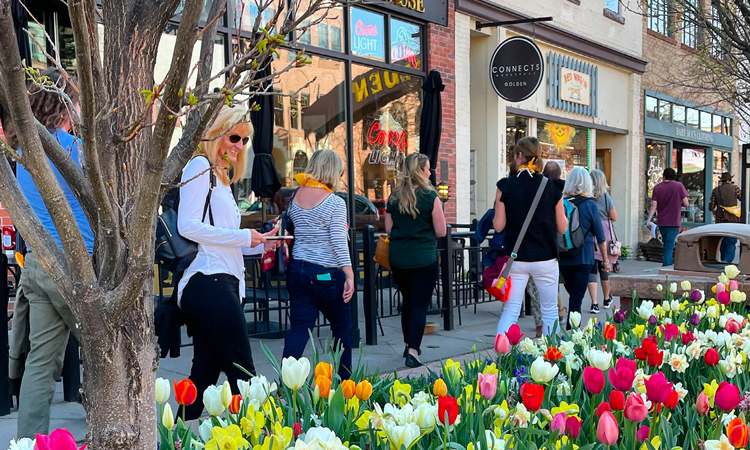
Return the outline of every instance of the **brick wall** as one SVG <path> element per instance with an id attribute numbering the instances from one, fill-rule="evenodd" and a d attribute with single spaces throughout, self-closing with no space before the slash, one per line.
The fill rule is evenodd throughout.
<path id="1" fill-rule="evenodd" d="M 439 70 L 446 90 L 442 93 L 442 110 L 443 123 L 439 157 L 439 161 L 447 161 L 449 168 L 449 178 L 448 182 L 451 186 L 451 199 L 445 205 L 446 217 L 449 223 L 456 221 L 456 206 L 455 197 L 456 175 L 456 106 L 455 60 L 454 56 L 455 44 L 455 7 L 454 0 L 449 0 L 449 20 L 448 27 L 444 27 L 433 24 L 429 26 L 428 41 L 428 52 L 429 70 Z M 440 182 L 440 169 L 439 165 L 436 169 Z"/>

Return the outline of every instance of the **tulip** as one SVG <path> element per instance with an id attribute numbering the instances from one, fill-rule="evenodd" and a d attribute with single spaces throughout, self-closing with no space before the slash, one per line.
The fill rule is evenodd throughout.
<path id="1" fill-rule="evenodd" d="M 695 313 L 691 316 L 690 322 L 692 326 L 698 326 L 700 323 L 701 319 L 699 315 Z"/>
<path id="2" fill-rule="evenodd" d="M 688 331 L 682 334 L 682 341 L 683 345 L 688 345 L 695 340 L 697 339 L 691 331 Z"/>
<path id="3" fill-rule="evenodd" d="M 510 343 L 508 337 L 504 334 L 497 334 L 494 347 L 496 353 L 503 355 L 509 353 L 510 349 Z"/>
<path id="4" fill-rule="evenodd" d="M 624 322 L 626 317 L 625 312 L 622 310 L 617 310 L 614 315 L 613 318 L 614 322 L 620 324 Z"/>
<path id="5" fill-rule="evenodd" d="M 565 428 L 566 434 L 569 438 L 576 439 L 580 434 L 582 422 L 581 420 L 574 416 L 566 418 L 566 426 Z"/>
<path id="6" fill-rule="evenodd" d="M 212 439 L 213 433 L 213 425 L 212 421 L 206 420 L 201 423 L 199 427 L 199 435 L 204 442 L 207 442 Z"/>
<path id="7" fill-rule="evenodd" d="M 584 370 L 583 375 L 584 384 L 589 392 L 594 395 L 601 393 L 603 389 L 605 384 L 605 380 L 604 373 L 599 369 L 591 366 L 587 366 Z"/>
<path id="8" fill-rule="evenodd" d="M 675 293 L 677 292 L 677 283 L 671 283 L 669 288 L 670 292 L 674 294 Z"/>
<path id="9" fill-rule="evenodd" d="M 196 401 L 197 397 L 197 389 L 195 385 L 191 380 L 187 379 L 182 380 L 174 383 L 176 401 L 179 405 L 186 406 L 192 405 Z"/>
<path id="10" fill-rule="evenodd" d="M 167 402 L 170 396 L 170 384 L 169 380 L 162 378 L 157 378 L 155 386 L 156 393 L 155 397 L 158 404 L 163 404 Z"/>
<path id="11" fill-rule="evenodd" d="M 239 414 L 241 407 L 242 400 L 242 396 L 240 395 L 233 395 L 229 407 L 229 412 L 232 414 Z"/>
<path id="12" fill-rule="evenodd" d="M 718 294 L 717 295 L 717 299 L 719 303 L 723 305 L 727 305 L 731 303 L 731 297 L 729 293 L 725 291 Z"/>
<path id="13" fill-rule="evenodd" d="M 739 404 L 741 399 L 738 387 L 727 382 L 721 382 L 717 390 L 715 396 L 715 406 L 719 409 L 725 412 L 733 411 Z"/>
<path id="14" fill-rule="evenodd" d="M 672 390 L 673 384 L 668 382 L 662 371 L 650 376 L 645 382 L 647 397 L 653 403 L 663 403 L 667 398 Z"/>
<path id="15" fill-rule="evenodd" d="M 704 299 L 704 295 L 703 291 L 696 289 L 697 290 L 693 290 L 690 297 L 692 301 L 697 303 Z"/>
<path id="16" fill-rule="evenodd" d="M 316 378 L 314 384 L 318 392 L 320 397 L 323 398 L 328 399 L 330 395 L 331 384 L 331 380 L 324 375 L 323 375 Z"/>
<path id="17" fill-rule="evenodd" d="M 740 273 L 740 270 L 734 265 L 728 265 L 726 266 L 725 267 L 724 272 L 729 279 L 733 279 L 737 277 Z"/>
<path id="18" fill-rule="evenodd" d="M 731 334 L 733 334 L 738 333 L 741 329 L 742 328 L 740 323 L 736 320 L 733 318 L 729 318 L 731 319 L 728 319 L 725 325 L 725 330 Z"/>
<path id="19" fill-rule="evenodd" d="M 595 367 L 602 371 L 609 369 L 611 362 L 612 358 L 612 354 L 601 350 L 591 349 L 588 353 L 588 360 L 591 366 Z"/>
<path id="20" fill-rule="evenodd" d="M 228 381 L 225 381 L 222 386 L 221 395 L 221 401 L 224 407 L 227 408 L 229 407 L 232 401 L 232 394 L 230 386 Z"/>
<path id="21" fill-rule="evenodd" d="M 610 392 L 609 401 L 611 408 L 616 411 L 621 411 L 624 409 L 625 397 L 622 391 L 614 390 Z"/>
<path id="22" fill-rule="evenodd" d="M 438 405 L 438 420 L 445 425 L 449 426 L 454 424 L 457 418 L 459 409 L 455 398 L 448 396 L 444 396 L 439 398 Z M 445 422 L 447 417 L 448 423 Z"/>
<path id="23" fill-rule="evenodd" d="M 597 437 L 600 442 L 605 445 L 612 445 L 617 442 L 619 435 L 619 426 L 613 414 L 607 411 L 603 413 L 599 419 L 597 430 Z"/>
<path id="24" fill-rule="evenodd" d="M 555 347 L 550 346 L 547 350 L 543 356 L 543 358 L 549 361 L 555 362 L 560 360 L 564 357 L 563 356 L 562 352 Z"/>
<path id="25" fill-rule="evenodd" d="M 729 282 L 728 289 L 730 291 L 735 291 L 739 289 L 739 284 L 737 280 L 732 280 Z"/>
<path id="26" fill-rule="evenodd" d="M 206 409 L 211 416 L 220 416 L 225 412 L 225 407 L 222 401 L 222 387 L 213 386 L 209 386 L 203 393 L 203 402 Z"/>
<path id="27" fill-rule="evenodd" d="M 625 403 L 624 410 L 624 417 L 635 423 L 643 422 L 648 415 L 648 407 L 646 406 L 642 396 L 636 393 L 630 393 Z"/>
<path id="28" fill-rule="evenodd" d="M 295 422 L 293 426 L 293 435 L 296 440 L 300 434 L 301 435 L 303 432 L 302 424 L 299 422 Z"/>
<path id="29" fill-rule="evenodd" d="M 356 383 L 353 380 L 347 379 L 349 380 L 344 380 L 341 384 L 342 393 L 347 401 L 355 396 Z"/>
<path id="30" fill-rule="evenodd" d="M 550 431 L 558 430 L 558 436 L 564 435 L 566 431 L 566 425 L 567 417 L 564 412 L 560 412 L 553 417 L 551 424 Z"/>
<path id="31" fill-rule="evenodd" d="M 742 303 L 746 302 L 747 298 L 746 292 L 745 294 L 744 292 L 737 290 L 730 292 L 730 302 L 733 303 Z"/>
<path id="32" fill-rule="evenodd" d="M 632 389 L 637 367 L 636 362 L 625 358 L 619 358 L 616 363 L 615 367 L 608 372 L 608 375 L 610 382 L 614 388 L 620 391 L 626 392 Z"/>
<path id="33" fill-rule="evenodd" d="M 718 294 L 726 291 L 726 286 L 725 284 L 720 282 L 715 286 L 715 292 L 718 296 Z"/>
<path id="34" fill-rule="evenodd" d="M 608 340 L 612 340 L 616 339 L 617 332 L 616 329 L 615 325 L 607 323 L 604 327 L 603 332 L 603 337 Z"/>
<path id="35" fill-rule="evenodd" d="M 371 397 L 373 389 L 372 385 L 368 380 L 364 380 L 357 384 L 355 390 L 355 394 L 359 400 L 364 401 L 368 400 Z"/>
<path id="36" fill-rule="evenodd" d="M 676 408 L 679 401 L 679 394 L 676 390 L 672 389 L 667 398 L 664 402 L 664 405 L 670 409 L 674 409 Z"/>
<path id="37" fill-rule="evenodd" d="M 72 434 L 68 430 L 63 428 L 54 430 L 49 436 L 38 434 L 36 436 L 35 450 L 73 450 L 77 449 L 76 441 Z M 86 445 L 84 445 L 79 449 L 81 450 L 85 449 Z"/>
<path id="38" fill-rule="evenodd" d="M 661 284 L 657 284 L 656 289 L 658 292 L 662 292 L 663 290 L 663 285 Z"/>
<path id="39" fill-rule="evenodd" d="M 402 425 L 398 425 L 392 421 L 384 421 L 382 428 L 389 442 L 392 449 L 411 448 L 412 444 L 420 438 L 421 432 L 419 426 L 413 423 Z"/>
<path id="40" fill-rule="evenodd" d="M 670 341 L 680 334 L 680 331 L 678 326 L 674 324 L 669 323 L 669 324 L 664 325 L 663 329 L 664 337 L 665 341 L 669 342 Z"/>
<path id="41" fill-rule="evenodd" d="M 559 370 L 558 366 L 545 361 L 543 357 L 538 357 L 532 364 L 530 370 L 532 379 L 537 383 L 546 383 L 552 380 L 558 374 Z"/>
<path id="42" fill-rule="evenodd" d="M 305 385 L 310 371 L 310 361 L 305 357 L 303 357 L 298 360 L 292 356 L 282 359 L 282 380 L 287 387 L 292 390 L 295 391 Z"/>
<path id="43" fill-rule="evenodd" d="M 435 428 L 436 422 L 436 413 L 433 405 L 428 403 L 423 403 L 417 407 L 414 411 L 414 421 L 420 428 L 424 432 L 431 432 Z"/>
<path id="44" fill-rule="evenodd" d="M 315 367 L 314 371 L 313 378 L 317 378 L 320 376 L 324 376 L 328 378 L 328 379 L 332 379 L 333 373 L 333 369 L 332 365 L 326 362 L 320 361 Z"/>
<path id="45" fill-rule="evenodd" d="M 610 412 L 612 411 L 611 407 L 608 402 L 604 402 L 600 403 L 596 410 L 596 413 L 597 417 L 601 417 L 601 415 L 605 412 Z"/>
<path id="46" fill-rule="evenodd" d="M 498 383 L 497 375 L 490 373 L 486 375 L 479 373 L 478 378 L 478 387 L 480 395 L 486 399 L 486 400 L 491 401 L 496 396 Z"/>
<path id="47" fill-rule="evenodd" d="M 520 328 L 517 324 L 513 324 L 508 330 L 505 334 L 509 341 L 510 345 L 515 346 L 519 344 L 525 333 L 521 333 Z"/>
<path id="48" fill-rule="evenodd" d="M 718 278 L 721 284 L 728 285 L 730 278 L 724 273 L 722 273 Z"/>
<path id="49" fill-rule="evenodd" d="M 750 430 L 741 418 L 732 419 L 727 426 L 727 436 L 731 444 L 736 448 L 743 448 L 747 447 Z"/>
<path id="50" fill-rule="evenodd" d="M 681 282 L 681 287 L 683 291 L 689 291 L 691 288 L 691 283 L 687 280 L 685 280 Z"/>
<path id="51" fill-rule="evenodd" d="M 651 315 L 648 320 L 649 325 L 653 326 L 658 324 L 658 320 L 655 315 Z"/>
<path id="52" fill-rule="evenodd" d="M 172 430 L 175 424 L 174 415 L 171 408 L 170 404 L 166 403 L 164 407 L 161 419 L 162 421 L 162 425 L 168 430 Z"/>
<path id="53" fill-rule="evenodd" d="M 535 411 L 540 408 L 544 397 L 544 386 L 526 382 L 520 387 L 520 392 L 524 406 L 530 411 Z"/>
<path id="54" fill-rule="evenodd" d="M 434 384 L 433 389 L 433 394 L 439 397 L 442 397 L 447 395 L 447 386 L 443 379 L 437 379 Z"/>
<path id="55" fill-rule="evenodd" d="M 573 311 L 569 313 L 569 321 L 572 327 L 577 329 L 580 325 L 582 318 L 581 313 L 579 312 Z"/>
<path id="56" fill-rule="evenodd" d="M 714 348 L 709 348 L 704 356 L 704 361 L 707 366 L 711 367 L 716 366 L 719 362 L 719 356 L 718 351 Z"/>
<path id="57" fill-rule="evenodd" d="M 710 409 L 710 400 L 705 392 L 701 392 L 698 396 L 696 403 L 696 410 L 698 414 L 703 416 L 707 415 Z"/>
<path id="58" fill-rule="evenodd" d="M 637 440 L 642 443 L 646 441 L 648 438 L 650 434 L 650 429 L 648 426 L 644 425 L 637 430 L 636 435 Z"/>

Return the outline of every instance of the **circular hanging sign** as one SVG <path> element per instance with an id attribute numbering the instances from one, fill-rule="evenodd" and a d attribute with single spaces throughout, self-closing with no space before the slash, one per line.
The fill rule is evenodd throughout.
<path id="1" fill-rule="evenodd" d="M 532 96 L 541 85 L 544 73 L 544 61 L 541 51 L 533 41 L 524 37 L 516 36 L 506 40 L 497 47 L 490 61 L 490 81 L 496 93 L 502 98 L 510 102 L 520 102 Z"/>

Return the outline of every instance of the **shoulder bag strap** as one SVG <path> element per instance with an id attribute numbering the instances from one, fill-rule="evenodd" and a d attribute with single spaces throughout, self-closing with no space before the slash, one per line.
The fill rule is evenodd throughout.
<path id="1" fill-rule="evenodd" d="M 202 218 L 202 221 L 205 221 L 206 213 L 208 212 L 210 224 L 213 226 L 214 222 L 212 211 L 210 203 L 213 191 L 216 185 L 216 177 L 214 172 L 212 168 L 209 168 L 210 184 L 208 192 L 205 200 Z M 201 155 L 207 159 L 208 160 L 207 156 Z M 210 160 L 209 161 L 209 165 L 211 165 Z"/>
<path id="2" fill-rule="evenodd" d="M 512 263 L 517 257 L 517 253 L 523 240 L 543 194 L 548 181 L 548 177 L 543 177 L 523 224 L 509 259 L 502 274 L 502 278 L 507 279 Z"/>

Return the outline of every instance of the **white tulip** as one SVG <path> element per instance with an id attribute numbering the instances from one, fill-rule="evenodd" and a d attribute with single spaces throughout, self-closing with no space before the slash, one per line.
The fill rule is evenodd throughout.
<path id="1" fill-rule="evenodd" d="M 580 326 L 581 321 L 582 317 L 580 312 L 573 311 L 569 313 L 569 320 L 572 327 L 577 328 Z"/>
<path id="2" fill-rule="evenodd" d="M 690 281 L 686 280 L 685 280 L 681 282 L 681 287 L 683 291 L 690 291 L 691 289 L 691 285 Z"/>
<path id="3" fill-rule="evenodd" d="M 670 286 L 670 292 L 674 294 L 675 293 L 677 292 L 677 283 L 671 283 Z"/>
<path id="4" fill-rule="evenodd" d="M 728 276 L 724 273 L 722 273 L 721 275 L 720 273 L 719 280 L 720 282 L 725 285 L 728 285 L 730 280 Z"/>
<path id="5" fill-rule="evenodd" d="M 166 403 L 164 407 L 161 420 L 162 420 L 162 425 L 168 430 L 172 430 L 175 424 L 174 415 L 171 408 L 170 404 Z"/>
<path id="6" fill-rule="evenodd" d="M 730 299 L 732 303 L 742 303 L 746 301 L 746 294 L 743 292 L 739 290 L 735 290 L 730 293 Z"/>
<path id="7" fill-rule="evenodd" d="M 733 279 L 736 277 L 740 274 L 740 270 L 734 265 L 729 265 L 725 267 L 724 272 L 729 279 Z"/>
<path id="8" fill-rule="evenodd" d="M 238 380 L 238 387 L 243 399 L 249 402 L 255 401 L 261 406 L 265 404 L 268 399 L 277 389 L 276 383 L 270 383 L 265 376 L 261 375 L 252 378 L 249 382 L 242 380 Z"/>
<path id="9" fill-rule="evenodd" d="M 670 304 L 670 308 L 671 310 L 676 312 L 680 311 L 681 305 L 681 303 L 677 300 L 672 300 Z"/>
<path id="10" fill-rule="evenodd" d="M 22 438 L 17 441 L 12 439 L 10 442 L 9 450 L 34 450 L 36 445 L 36 441 L 29 438 Z"/>
<path id="11" fill-rule="evenodd" d="M 717 306 L 716 305 L 712 305 L 707 308 L 706 313 L 707 318 L 716 319 L 719 317 L 719 310 Z"/>
<path id="12" fill-rule="evenodd" d="M 221 402 L 224 408 L 228 408 L 231 404 L 232 400 L 232 395 L 231 388 L 228 381 L 225 380 L 222 386 L 221 395 Z"/>
<path id="13" fill-rule="evenodd" d="M 418 425 L 414 423 L 403 425 L 397 425 L 391 421 L 385 421 L 383 425 L 384 431 L 388 439 L 391 443 L 391 448 L 397 448 L 399 449 L 403 447 L 408 449 L 420 436 L 420 429 Z"/>
<path id="14" fill-rule="evenodd" d="M 156 396 L 156 403 L 163 404 L 167 402 L 171 394 L 171 388 L 169 380 L 162 378 L 157 378 L 155 386 Z"/>
<path id="15" fill-rule="evenodd" d="M 563 355 L 566 356 L 570 355 L 575 353 L 575 344 L 571 341 L 563 341 L 560 345 L 560 350 Z"/>
<path id="16" fill-rule="evenodd" d="M 658 292 L 662 292 L 663 290 L 663 285 L 661 284 L 657 284 L 656 289 Z"/>
<path id="17" fill-rule="evenodd" d="M 204 444 L 213 438 L 213 425 L 211 420 L 207 420 L 200 423 L 199 429 L 199 435 Z"/>
<path id="18" fill-rule="evenodd" d="M 437 409 L 435 406 L 425 403 L 419 405 L 414 412 L 415 423 L 417 424 L 422 432 L 427 433 L 431 432 L 436 427 L 436 421 Z"/>
<path id="19" fill-rule="evenodd" d="M 546 383 L 550 381 L 558 374 L 559 370 L 558 366 L 545 361 L 543 357 L 538 357 L 532 364 L 530 369 L 532 378 L 535 382 L 540 383 Z"/>
<path id="20" fill-rule="evenodd" d="M 219 416 L 223 414 L 225 410 L 222 400 L 222 387 L 212 385 L 207 388 L 204 392 L 203 397 L 203 401 L 204 405 L 211 416 Z"/>
<path id="21" fill-rule="evenodd" d="M 588 358 L 590 365 L 595 367 L 603 371 L 609 370 L 611 363 L 612 357 L 611 353 L 604 351 L 591 348 L 588 353 Z"/>
<path id="22" fill-rule="evenodd" d="M 310 371 L 310 361 L 305 357 L 303 357 L 298 360 L 293 357 L 288 357 L 283 359 L 282 364 L 282 380 L 287 387 L 295 391 L 305 385 Z"/>

